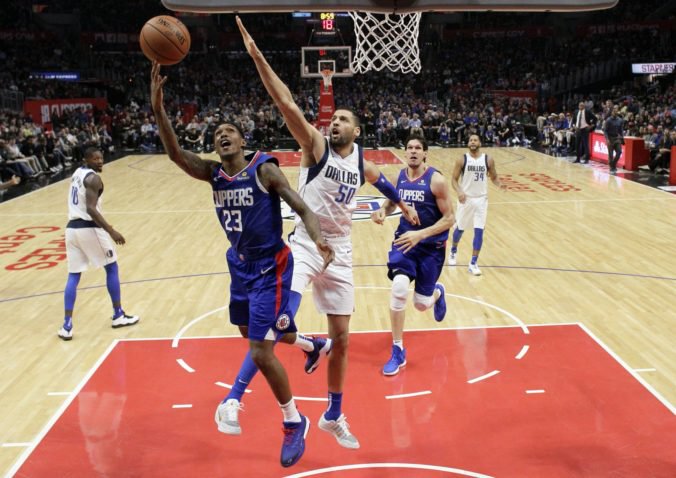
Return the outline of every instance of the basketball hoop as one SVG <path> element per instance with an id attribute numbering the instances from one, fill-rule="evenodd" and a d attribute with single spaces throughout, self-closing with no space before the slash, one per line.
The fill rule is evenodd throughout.
<path id="1" fill-rule="evenodd" d="M 322 78 L 324 87 L 324 91 L 329 91 L 329 87 L 331 86 L 332 82 L 332 76 L 333 78 L 335 72 L 333 70 L 327 69 L 323 69 L 320 71 Z"/>
<path id="2" fill-rule="evenodd" d="M 421 70 L 418 41 L 421 12 L 397 14 L 382 14 L 365 11 L 349 11 L 349 15 L 354 20 L 354 30 L 356 41 L 355 55 L 351 66 L 354 73 L 364 73 L 371 70 L 379 71 L 386 68 L 393 72 L 412 73 L 418 74 Z"/>

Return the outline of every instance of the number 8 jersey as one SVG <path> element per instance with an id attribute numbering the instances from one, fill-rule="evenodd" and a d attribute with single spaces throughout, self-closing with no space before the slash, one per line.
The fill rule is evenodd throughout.
<path id="1" fill-rule="evenodd" d="M 326 137 L 326 146 L 324 155 L 317 164 L 309 168 L 300 167 L 299 186 L 299 194 L 309 207 L 318 217 L 320 224 L 320 228 L 324 237 L 343 237 L 350 235 L 352 222 L 352 214 L 356 207 L 356 192 L 364 182 L 363 151 L 358 144 L 354 143 L 353 151 L 344 158 L 330 148 L 330 143 Z M 296 214 L 295 223 L 296 227 L 304 230 L 305 226 Z"/>
<path id="2" fill-rule="evenodd" d="M 258 167 L 268 161 L 278 164 L 275 158 L 259 151 L 248 156 L 249 164 L 234 176 L 227 175 L 221 166 L 213 170 L 211 183 L 215 208 L 220 223 L 234 250 L 241 260 L 254 260 L 274 255 L 285 246 L 282 237 L 282 220 L 279 196 L 274 192 L 268 192 L 258 179 L 257 171 Z"/>
<path id="3" fill-rule="evenodd" d="M 468 154 L 464 154 L 464 164 L 461 173 L 462 177 L 460 183 L 461 188 L 465 193 L 467 197 L 478 197 L 487 196 L 488 190 L 488 182 L 489 178 L 488 174 L 487 155 L 481 154 L 477 159 Z"/>

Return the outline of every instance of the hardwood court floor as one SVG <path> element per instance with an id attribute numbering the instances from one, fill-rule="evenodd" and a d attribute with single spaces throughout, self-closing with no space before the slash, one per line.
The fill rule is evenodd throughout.
<path id="1" fill-rule="evenodd" d="M 67 276 L 62 241 L 66 215 L 67 180 L 1 204 L 0 255 L 0 313 L 3 318 L 0 339 L 0 445 L 0 472 L 7 473 L 26 447 L 37 438 L 71 391 L 75 389 L 115 338 L 171 338 L 197 317 L 214 312 L 186 331 L 186 336 L 220 336 L 237 334 L 224 309 L 229 281 L 224 255 L 228 244 L 214 216 L 209 187 L 186 176 L 163 156 L 130 156 L 104 166 L 104 214 L 125 237 L 128 245 L 118 248 L 124 307 L 143 318 L 136 327 L 114 330 L 109 325 L 110 309 L 103 270 L 83 273 L 74 316 L 74 339 L 66 344 L 55 336 L 62 319 L 62 291 Z M 486 149 L 495 158 L 498 170 L 511 187 L 506 193 L 491 187 L 488 220 L 480 263 L 484 276 L 474 277 L 466 272 L 472 241 L 470 230 L 462 240 L 457 267 L 446 266 L 441 278 L 448 294 L 449 313 L 445 322 L 437 325 L 429 314 L 407 309 L 407 328 L 425 329 L 445 327 L 514 325 L 516 320 L 529 324 L 581 322 L 670 405 L 676 403 L 676 322 L 676 257 L 672 240 L 676 235 L 676 198 L 672 195 L 526 149 Z M 383 227 L 367 221 L 355 221 L 353 237 L 357 309 L 352 321 L 352 330 L 388 330 L 389 285 L 384 265 L 396 220 L 391 218 Z M 308 292 L 297 321 L 305 332 L 326 332 L 325 319 L 317 314 Z M 464 149 L 431 150 L 429 163 L 450 176 L 452 162 Z M 292 184 L 297 184 L 297 167 L 284 169 Z M 385 165 L 382 170 L 389 176 L 395 175 L 399 165 Z M 368 185 L 360 191 L 363 196 L 379 194 Z M 373 351 L 386 361 L 388 349 Z"/>

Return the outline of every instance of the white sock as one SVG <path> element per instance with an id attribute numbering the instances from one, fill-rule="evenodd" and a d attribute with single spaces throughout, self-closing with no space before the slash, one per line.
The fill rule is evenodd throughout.
<path id="1" fill-rule="evenodd" d="M 293 397 L 288 403 L 284 404 L 280 404 L 280 407 L 283 413 L 284 418 L 284 422 L 298 423 L 302 420 L 294 402 Z"/>
<path id="2" fill-rule="evenodd" d="M 312 352 L 314 349 L 314 345 L 311 339 L 301 334 L 296 334 L 296 339 L 293 345 L 300 348 L 306 352 Z"/>
<path id="3" fill-rule="evenodd" d="M 404 350 L 403 343 L 403 339 L 399 340 L 393 340 L 393 344 L 398 347 L 403 351 Z"/>

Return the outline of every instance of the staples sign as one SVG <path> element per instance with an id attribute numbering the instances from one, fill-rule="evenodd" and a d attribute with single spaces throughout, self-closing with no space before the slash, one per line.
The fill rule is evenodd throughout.
<path id="1" fill-rule="evenodd" d="M 673 72 L 676 66 L 676 63 L 638 63 L 636 64 L 632 64 L 632 72 L 635 74 L 669 74 Z"/>

